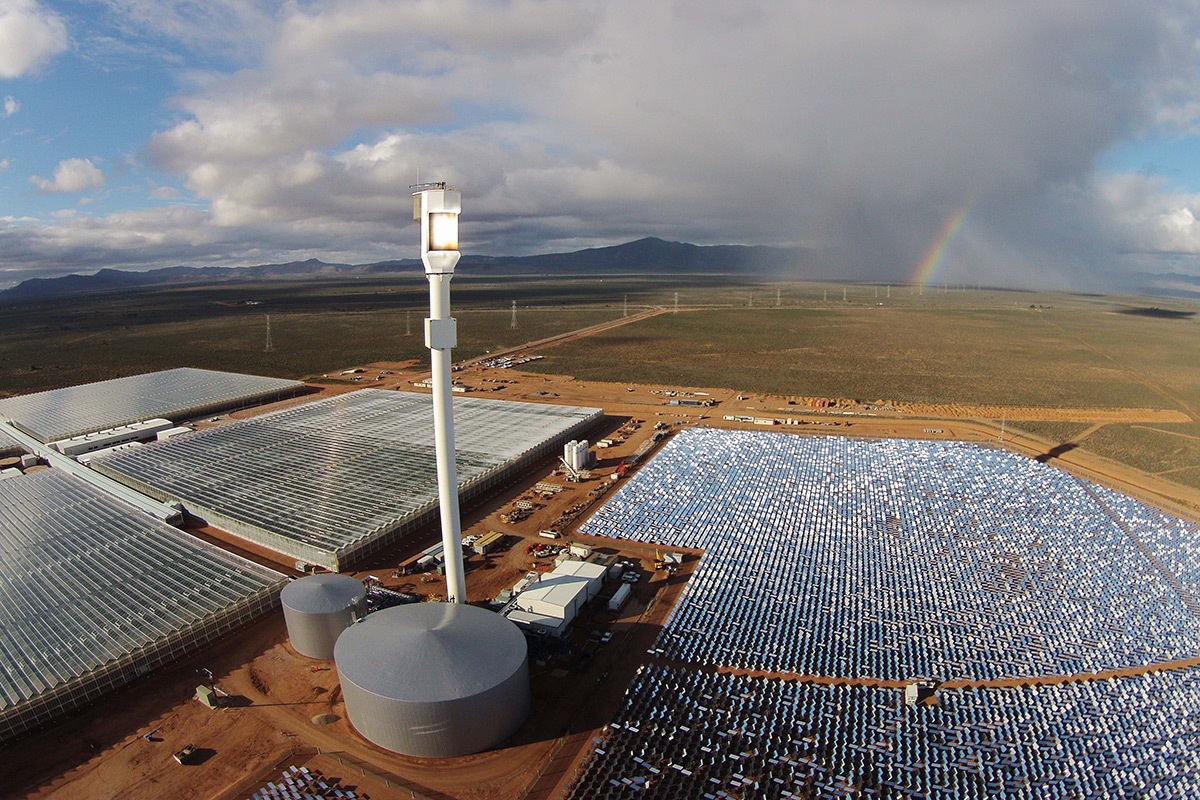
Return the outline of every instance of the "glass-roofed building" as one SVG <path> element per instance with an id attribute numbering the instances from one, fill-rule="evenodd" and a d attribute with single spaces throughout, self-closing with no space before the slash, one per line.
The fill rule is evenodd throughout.
<path id="1" fill-rule="evenodd" d="M 289 557 L 337 571 L 396 542 L 402 536 L 435 520 L 438 507 L 431 399 L 429 395 L 365 389 L 97 458 L 91 467 L 157 499 L 181 502 L 189 512 L 224 530 Z M 457 469 L 460 497 L 465 500 L 505 482 L 515 473 L 555 453 L 567 440 L 580 437 L 603 417 L 602 409 L 455 397 L 454 401 Z"/>
<path id="2" fill-rule="evenodd" d="M 304 390 L 304 384 L 299 381 L 191 368 L 179 368 L 0 399 L 0 419 L 11 420 L 17 428 L 45 443 L 154 418 L 187 419 L 295 395 Z"/>
<path id="3" fill-rule="evenodd" d="M 11 437 L 7 435 L 4 431 L 0 430 L 0 457 L 12 455 L 21 451 L 20 445 Z"/>
<path id="4" fill-rule="evenodd" d="M 231 554 L 147 516 L 59 470 L 48 469 L 0 481 L 0 742 L 37 728 L 217 638 L 274 608 L 287 577 Z"/>

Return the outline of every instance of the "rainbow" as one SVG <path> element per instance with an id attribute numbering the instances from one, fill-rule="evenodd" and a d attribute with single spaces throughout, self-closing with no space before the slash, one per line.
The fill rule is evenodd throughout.
<path id="1" fill-rule="evenodd" d="M 961 228 L 963 222 L 966 216 L 967 210 L 965 207 L 951 214 L 943 223 L 935 239 L 921 260 L 912 278 L 912 282 L 920 286 L 928 286 L 945 254 L 949 244 Z"/>

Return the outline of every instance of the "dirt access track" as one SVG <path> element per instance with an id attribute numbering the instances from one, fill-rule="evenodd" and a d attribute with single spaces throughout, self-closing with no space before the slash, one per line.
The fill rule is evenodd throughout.
<path id="1" fill-rule="evenodd" d="M 603 407 L 609 420 L 592 439 L 610 438 L 590 481 L 569 485 L 545 463 L 475 506 L 462 509 L 464 534 L 498 530 L 510 535 L 512 547 L 468 573 L 469 599 L 482 600 L 539 564 L 525 549 L 570 508 L 586 504 L 588 508 L 563 526 L 564 540 L 579 539 L 636 562 L 645 579 L 635 586 L 635 599 L 615 618 L 596 612 L 578 627 L 611 630 L 613 638 L 582 671 L 566 660 L 531 667 L 533 708 L 529 722 L 501 749 L 450 761 L 409 759 L 383 750 L 362 739 L 347 722 L 333 665 L 300 657 L 288 645 L 281 613 L 276 613 L 172 667 L 148 677 L 51 728 L 6 746 L 0 756 L 4 798 L 133 798 L 167 796 L 228 800 L 247 797 L 291 763 L 317 769 L 370 800 L 423 797 L 498 800 L 558 797 L 601 727 L 609 720 L 701 555 L 690 553 L 676 576 L 653 572 L 653 547 L 575 536 L 576 526 L 604 500 L 597 487 L 658 427 L 673 430 L 696 425 L 820 435 L 954 439 L 1004 446 L 1194 519 L 1200 510 L 1200 493 L 1076 449 L 1063 450 L 1037 438 L 1004 430 L 998 420 L 1038 419 L 1098 423 L 1187 421 L 1179 411 L 1159 409 L 1048 409 L 901 404 L 879 408 L 837 398 L 745 396 L 729 389 L 599 383 L 483 366 L 479 362 L 462 365 L 454 377 L 476 396 Z M 438 537 L 434 527 L 382 556 L 355 575 L 375 574 L 391 587 L 435 596 L 442 586 L 435 576 L 393 576 L 390 571 Z M 365 380 L 348 386 L 324 385 L 325 395 L 363 387 L 407 390 L 429 374 L 410 363 L 368 366 Z M 516 523 L 500 518 L 539 483 L 561 484 L 561 493 L 539 500 L 532 517 Z M 527 354 L 652 314 L 659 310 L 516 348 L 511 355 Z M 193 698 L 196 686 L 207 681 L 206 669 L 230 700 L 221 710 L 209 710 Z M 200 749 L 197 764 L 177 765 L 170 754 L 191 742 Z M 711 406 L 669 405 L 672 399 L 715 403 Z M 249 557 L 269 562 L 271 554 L 254 551 Z M 278 406 L 237 412 L 239 418 Z M 1058 680 L 1093 679 L 1098 676 L 1064 676 Z M 272 566 L 290 573 L 290 563 Z"/>

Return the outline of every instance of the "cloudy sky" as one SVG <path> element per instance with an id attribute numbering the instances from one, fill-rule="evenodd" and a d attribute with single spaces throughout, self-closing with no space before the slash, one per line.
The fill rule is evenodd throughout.
<path id="1" fill-rule="evenodd" d="M 249 264 L 309 258 L 363 262 L 417 255 L 407 187 L 418 179 L 446 179 L 463 189 L 463 250 L 493 255 L 557 252 L 654 236 L 688 242 L 793 245 L 808 249 L 796 275 L 1105 289 L 1118 286 L 1136 271 L 1200 273 L 1200 7 L 1170 0 L 737 0 L 293 0 L 277 3 L 248 0 L 0 0 L 0 286 L 34 275 L 185 264 Z"/>

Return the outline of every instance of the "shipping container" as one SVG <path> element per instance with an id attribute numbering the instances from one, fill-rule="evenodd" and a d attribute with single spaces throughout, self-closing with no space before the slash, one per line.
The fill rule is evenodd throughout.
<path id="1" fill-rule="evenodd" d="M 499 548 L 503 543 L 506 537 L 504 533 L 494 531 L 490 531 L 489 533 L 479 538 L 474 544 L 472 548 L 474 552 L 481 555 L 485 555 Z"/>
<path id="2" fill-rule="evenodd" d="M 616 612 L 620 611 L 630 595 L 631 591 L 631 585 L 627 583 L 622 583 L 610 600 L 608 604 L 608 610 L 612 612 Z"/>

